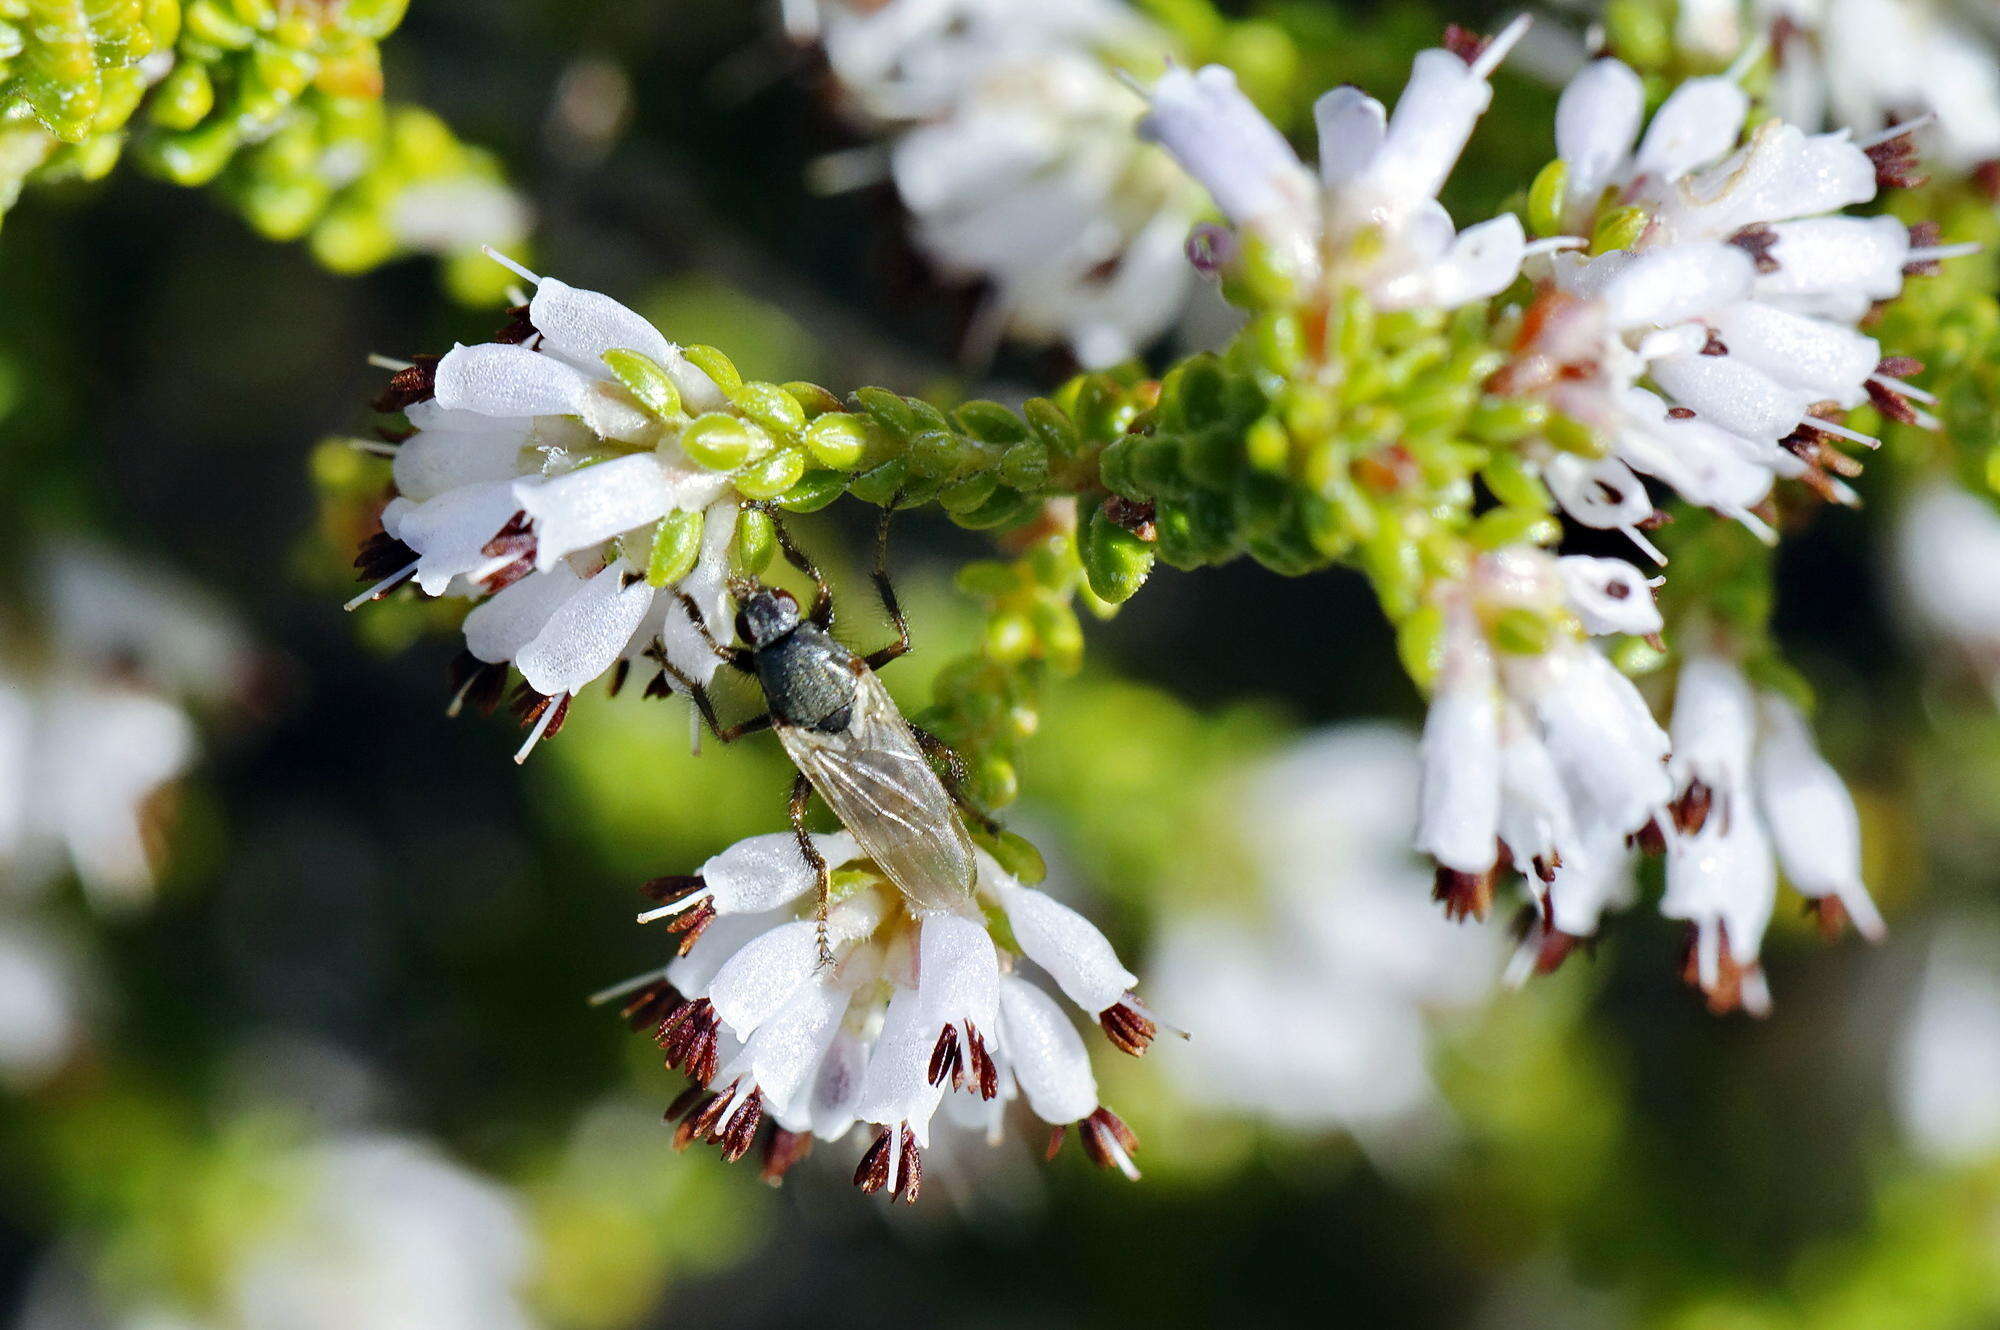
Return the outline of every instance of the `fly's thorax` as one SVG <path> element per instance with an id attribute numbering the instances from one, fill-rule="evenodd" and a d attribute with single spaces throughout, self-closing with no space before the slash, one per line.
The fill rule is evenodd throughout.
<path id="1" fill-rule="evenodd" d="M 828 634 L 810 624 L 801 624 L 786 636 L 756 652 L 757 673 L 771 713 L 779 724 L 832 733 L 845 729 L 852 712 L 861 664 L 855 655 Z"/>

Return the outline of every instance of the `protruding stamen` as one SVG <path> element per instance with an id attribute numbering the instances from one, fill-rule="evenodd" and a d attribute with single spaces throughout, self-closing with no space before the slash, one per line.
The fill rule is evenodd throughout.
<path id="1" fill-rule="evenodd" d="M 520 263 L 505 255 L 490 245 L 482 245 L 482 251 L 486 256 L 533 286 L 539 287 L 543 279 Z"/>
<path id="2" fill-rule="evenodd" d="M 363 605 L 383 598 L 415 574 L 419 566 L 417 562 L 412 563 L 378 582 L 345 604 L 344 611 L 351 612 Z"/>
<path id="3" fill-rule="evenodd" d="M 792 1132 L 780 1127 L 774 1129 L 766 1139 L 760 1173 L 762 1180 L 773 1187 L 779 1185 L 790 1170 L 810 1154 L 814 1139 L 809 1132 Z"/>
<path id="4" fill-rule="evenodd" d="M 1138 1148 L 1137 1137 L 1119 1117 L 1108 1108 L 1100 1107 L 1078 1124 L 1081 1143 L 1089 1158 L 1101 1168 L 1116 1168 L 1132 1181 L 1139 1181 L 1141 1174 L 1131 1158 Z"/>
<path id="5" fill-rule="evenodd" d="M 1531 16 L 1525 13 L 1518 16 L 1489 41 L 1473 61 L 1469 62 L 1471 72 L 1476 78 L 1487 79 L 1525 35 L 1532 21 Z"/>
<path id="6" fill-rule="evenodd" d="M 543 738 L 554 734 L 559 728 L 567 713 L 571 695 L 565 692 L 546 699 L 532 710 L 536 718 L 527 739 L 514 755 L 514 761 L 517 765 L 524 764 L 528 757 Z"/>

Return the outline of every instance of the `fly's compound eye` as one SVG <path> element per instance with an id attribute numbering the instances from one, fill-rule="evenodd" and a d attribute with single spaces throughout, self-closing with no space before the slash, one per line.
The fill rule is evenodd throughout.
<path id="1" fill-rule="evenodd" d="M 739 609 L 734 618 L 734 627 L 738 640 L 747 644 L 754 644 L 755 640 L 753 636 L 749 616 L 746 609 Z"/>

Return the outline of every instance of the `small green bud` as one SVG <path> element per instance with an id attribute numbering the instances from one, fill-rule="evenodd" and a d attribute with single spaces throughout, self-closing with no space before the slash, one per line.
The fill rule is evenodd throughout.
<path id="1" fill-rule="evenodd" d="M 1009 594 L 1019 586 L 1020 578 L 1014 565 L 995 560 L 978 560 L 961 566 L 954 578 L 954 584 L 962 594 L 983 599 L 991 599 Z"/>
<path id="2" fill-rule="evenodd" d="M 786 448 L 775 450 L 748 465 L 736 475 L 735 484 L 739 492 L 751 499 L 773 499 L 790 490 L 801 481 L 807 469 L 806 458 L 801 449 Z"/>
<path id="3" fill-rule="evenodd" d="M 603 353 L 602 360 L 644 409 L 662 421 L 678 420 L 681 416 L 681 401 L 677 387 L 665 368 L 642 353 L 627 349 L 612 349 Z"/>
<path id="4" fill-rule="evenodd" d="M 808 469 L 800 481 L 775 501 L 787 511 L 803 513 L 816 512 L 828 506 L 846 491 L 849 477 L 846 472 L 826 469 Z"/>
<path id="5" fill-rule="evenodd" d="M 1652 217 L 1644 207 L 1629 205 L 1607 211 L 1600 218 L 1592 235 L 1591 254 L 1601 254 L 1616 250 L 1628 250 L 1637 242 Z"/>
<path id="6" fill-rule="evenodd" d="M 1528 222 L 1531 233 L 1545 237 L 1562 234 L 1564 205 L 1568 181 L 1568 166 L 1560 157 L 1547 164 L 1536 177 L 1529 191 L 1528 206 Z"/>
<path id="7" fill-rule="evenodd" d="M 768 513 L 756 508 L 745 508 L 740 511 L 734 537 L 734 551 L 737 564 L 747 574 L 753 577 L 760 576 L 769 567 L 777 547 L 775 522 Z"/>
<path id="8" fill-rule="evenodd" d="M 1553 545 L 1561 536 L 1561 525 L 1545 511 L 1500 506 L 1488 511 L 1475 520 L 1467 532 L 1468 539 L 1479 549 L 1490 551 L 1518 544 Z"/>
<path id="9" fill-rule="evenodd" d="M 800 406 L 809 419 L 816 419 L 826 414 L 843 412 L 843 405 L 840 399 L 829 390 L 819 385 L 803 381 L 793 381 L 783 384 L 783 388 Z"/>
<path id="10" fill-rule="evenodd" d="M 949 513 L 955 515 L 970 513 L 985 504 L 999 487 L 999 477 L 991 470 L 977 472 L 946 485 L 938 493 L 938 503 Z"/>
<path id="11" fill-rule="evenodd" d="M 900 493 L 905 492 L 909 484 L 909 470 L 907 461 L 902 458 L 894 458 L 857 476 L 850 485 L 850 492 L 863 501 L 885 507 Z"/>
<path id="12" fill-rule="evenodd" d="M 208 183 L 227 165 L 242 141 L 236 126 L 226 119 L 216 118 L 194 129 L 179 133 L 163 134 L 146 141 L 147 162 L 173 183 L 185 186 L 196 186 Z"/>
<path id="13" fill-rule="evenodd" d="M 868 453 L 879 427 L 874 427 L 865 416 L 834 411 L 819 416 L 806 432 L 804 443 L 807 449 L 822 466 L 840 471 L 849 471 L 856 467 Z"/>
<path id="14" fill-rule="evenodd" d="M 1487 463 L 1481 474 L 1486 486 L 1501 503 L 1515 510 L 1547 512 L 1550 502 L 1550 496 L 1542 481 L 1515 453 L 1497 453 Z"/>
<path id="15" fill-rule="evenodd" d="M 744 383 L 730 394 L 732 402 L 743 415 L 776 435 L 786 438 L 796 438 L 806 427 L 805 411 L 798 401 L 778 385 L 758 380 Z"/>
<path id="16" fill-rule="evenodd" d="M 214 88 L 206 67 L 196 62 L 185 62 L 172 69 L 155 90 L 148 111 L 151 121 L 163 129 L 177 131 L 191 130 L 208 115 L 214 106 Z"/>
<path id="17" fill-rule="evenodd" d="M 1000 445 L 1017 444 L 1029 438 L 1028 426 L 1013 412 L 995 401 L 973 400 L 960 405 L 953 414 L 961 428 L 969 435 L 984 442 Z"/>
<path id="18" fill-rule="evenodd" d="M 1442 664 L 1445 621 L 1442 611 L 1435 605 L 1425 604 L 1404 618 L 1397 626 L 1397 649 L 1405 670 L 1420 689 L 1428 691 L 1435 680 Z"/>
<path id="19" fill-rule="evenodd" d="M 1555 638 L 1555 625 L 1548 617 L 1529 609 L 1518 607 L 1504 611 L 1495 618 L 1491 626 L 1493 643 L 1501 650 L 1516 655 L 1539 655 L 1548 650 Z"/>
<path id="20" fill-rule="evenodd" d="M 853 394 L 861 409 L 887 429 L 897 440 L 906 442 L 922 428 L 919 418 L 906 400 L 893 392 L 877 387 L 863 387 Z"/>
<path id="21" fill-rule="evenodd" d="M 1274 417 L 1267 416 L 1258 420 L 1245 435 L 1246 455 L 1251 466 L 1269 475 L 1284 475 L 1289 471 L 1292 443 L 1291 435 L 1284 425 Z"/>
<path id="22" fill-rule="evenodd" d="M 1026 660 L 1033 654 L 1036 644 L 1036 635 L 1031 619 L 1025 614 L 1009 611 L 993 615 L 987 623 L 984 636 L 985 655 L 1002 664 L 1017 665 Z"/>
<path id="23" fill-rule="evenodd" d="M 1468 421 L 1468 430 L 1473 436 L 1486 443 L 1503 446 L 1518 442 L 1545 430 L 1550 413 L 1545 403 L 1523 398 L 1486 397 L 1479 402 Z"/>
<path id="24" fill-rule="evenodd" d="M 1078 554 L 1092 591 L 1107 603 L 1121 604 L 1137 592 L 1151 573 L 1155 557 L 1154 547 L 1108 517 L 1100 505 L 1079 529 Z"/>
<path id="25" fill-rule="evenodd" d="M 666 515 L 658 524 L 647 568 L 647 581 L 652 587 L 661 588 L 677 583 L 694 569 L 699 556 L 704 524 L 701 512 L 677 510 Z"/>
<path id="26" fill-rule="evenodd" d="M 1153 497 L 1138 480 L 1136 472 L 1136 460 L 1146 441 L 1137 436 L 1125 436 L 1105 448 L 1099 455 L 1100 480 L 1111 492 L 1137 502 Z"/>
<path id="27" fill-rule="evenodd" d="M 1039 492 L 1049 486 L 1051 457 L 1047 445 L 1037 440 L 1025 439 L 1009 447 L 1002 456 L 999 466 L 999 474 L 1008 485 L 1025 492 Z"/>
<path id="28" fill-rule="evenodd" d="M 704 345 L 694 345 L 681 348 L 684 358 L 701 370 L 726 394 L 732 393 L 742 386 L 742 377 L 731 359 L 717 348 Z"/>
<path id="29" fill-rule="evenodd" d="M 1135 487 L 1151 497 L 1174 499 L 1185 497 L 1193 488 L 1181 465 L 1179 442 L 1172 438 L 1146 438 L 1135 436 L 1133 440 L 1131 474 Z"/>
<path id="30" fill-rule="evenodd" d="M 1028 517 L 1037 507 L 1037 500 L 1009 487 L 1001 486 L 994 490 L 989 498 L 977 507 L 965 512 L 952 513 L 954 523 L 971 530 L 987 530 L 1008 527 Z"/>
<path id="31" fill-rule="evenodd" d="M 689 456 L 700 465 L 718 471 L 731 471 L 772 448 L 772 440 L 763 430 L 753 423 L 722 412 L 711 412 L 698 417 L 682 431 L 680 443 Z"/>
<path id="32" fill-rule="evenodd" d="M 1226 376 L 1219 361 L 1213 355 L 1202 355 L 1190 360 L 1169 373 L 1162 387 L 1162 425 L 1176 434 L 1219 422 L 1226 417 Z"/>
<path id="33" fill-rule="evenodd" d="M 1080 446 L 1081 437 L 1074 423 L 1059 407 L 1046 399 L 1036 398 L 1026 402 L 1023 414 L 1034 433 L 1046 446 L 1053 456 L 1068 458 L 1075 456 Z"/>
<path id="34" fill-rule="evenodd" d="M 1608 444 L 1586 424 L 1566 415 L 1551 413 L 1543 430 L 1543 436 L 1551 446 L 1561 451 L 1589 458 L 1603 457 L 1608 451 Z"/>
<path id="35" fill-rule="evenodd" d="M 1081 668 L 1084 646 L 1082 629 L 1070 604 L 1066 601 L 1043 601 L 1034 607 L 1032 618 L 1042 657 L 1054 671 L 1062 675 L 1073 675 Z"/>
<path id="36" fill-rule="evenodd" d="M 972 771 L 973 793 L 978 803 L 989 809 L 999 809 L 1011 805 L 1019 795 L 1018 777 L 1013 763 L 995 754 L 990 754 L 980 759 Z"/>
<path id="37" fill-rule="evenodd" d="M 933 478 L 949 477 L 958 471 L 967 458 L 967 449 L 956 435 L 942 430 L 927 430 L 909 439 L 907 457 L 912 474 Z"/>
<path id="38" fill-rule="evenodd" d="M 237 18 L 228 7 L 217 0 L 194 0 L 184 8 L 183 27 L 186 35 L 194 40 L 233 51 L 247 47 L 258 37 L 256 29 Z"/>
<path id="39" fill-rule="evenodd" d="M 1047 875 L 1045 858 L 1034 844 L 1016 833 L 1003 829 L 994 836 L 982 836 L 981 841 L 1006 872 L 1023 883 L 1032 885 L 1044 881 Z"/>

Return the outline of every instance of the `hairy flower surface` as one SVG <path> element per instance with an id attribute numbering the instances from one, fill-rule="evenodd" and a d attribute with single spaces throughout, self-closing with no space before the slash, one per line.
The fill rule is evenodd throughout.
<path id="1" fill-rule="evenodd" d="M 1623 530 L 1654 553 L 1641 531 L 1654 507 L 1636 473 L 1657 477 L 1688 501 L 1736 518 L 1769 539 L 1773 533 L 1757 512 L 1776 477 L 1799 478 L 1830 501 L 1856 501 L 1843 479 L 1860 469 L 1833 441 L 1877 442 L 1837 422 L 1846 410 L 1871 402 L 1893 419 L 1933 424 L 1914 402 L 1931 398 L 1901 380 L 1922 366 L 1890 355 L 1855 326 L 1879 303 L 1900 295 L 1905 277 L 1959 251 L 1933 245 L 1892 217 L 1847 217 L 1840 210 L 1875 199 L 1881 165 L 1903 147 L 1900 133 L 1862 145 L 1843 132 L 1809 135 L 1783 121 L 1762 121 L 1741 144 L 1750 101 L 1731 78 L 1692 79 L 1676 89 L 1644 127 L 1641 80 L 1622 62 L 1606 59 L 1586 67 L 1565 89 L 1556 116 L 1560 163 L 1536 188 L 1548 201 L 1548 224 L 1599 236 L 1599 253 L 1550 255 L 1548 283 L 1523 321 L 1515 360 L 1497 381 L 1505 390 L 1535 393 L 1609 443 L 1609 456 L 1553 451 L 1542 462 L 1542 476 L 1570 516 L 1590 526 Z"/>
<path id="2" fill-rule="evenodd" d="M 1450 308 L 1494 295 L 1514 281 L 1526 250 L 1520 221 L 1509 213 L 1460 233 L 1436 199 L 1492 95 L 1488 77 L 1527 28 L 1524 17 L 1488 44 L 1472 42 L 1420 52 L 1392 116 L 1380 103 L 1349 86 L 1326 93 L 1314 107 L 1321 140 L 1318 174 L 1303 166 L 1282 134 L 1244 97 L 1229 69 L 1170 70 L 1155 84 L 1141 133 L 1162 144 L 1209 193 L 1243 239 L 1269 248 L 1271 262 L 1289 279 L 1313 290 L 1359 285 L 1380 309 Z"/>
<path id="3" fill-rule="evenodd" d="M 1131 991 L 1136 981 L 1098 930 L 1071 908 L 1020 882 L 981 850 L 976 897 L 957 909 L 917 910 L 866 860 L 846 832 L 812 838 L 833 871 L 833 902 L 825 921 L 826 964 L 809 900 L 817 879 L 792 834 L 751 837 L 708 861 L 696 877 L 663 879 L 652 887 L 667 902 L 641 918 L 670 917 L 683 938 L 679 959 L 626 991 L 629 1022 L 654 1034 L 672 1066 L 693 1082 L 668 1115 L 680 1121 L 677 1143 L 714 1142 L 730 1160 L 744 1156 L 761 1137 L 765 1177 L 775 1181 L 818 1140 L 836 1141 L 862 1125 L 872 1136 L 853 1180 L 862 1190 L 915 1201 L 922 1181 L 923 1157 L 940 1110 L 948 1127 L 998 1140 L 1011 1105 L 1055 1128 L 1051 1151 L 1073 1123 L 1091 1160 L 1135 1176 L 1133 1135 L 1099 1100 L 1088 1051 L 1069 1018 L 1024 968 L 1030 961 L 1122 1050 L 1141 1054 L 1157 1030 Z"/>

